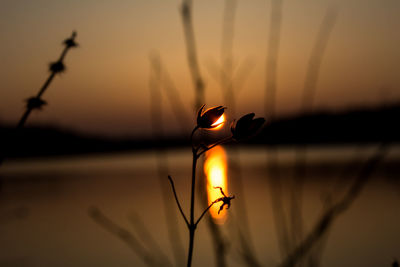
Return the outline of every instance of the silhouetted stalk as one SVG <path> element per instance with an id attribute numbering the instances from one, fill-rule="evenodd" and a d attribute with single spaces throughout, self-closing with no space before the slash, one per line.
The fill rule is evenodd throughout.
<path id="1" fill-rule="evenodd" d="M 192 153 L 193 157 L 192 162 L 192 169 L 191 192 L 191 198 L 190 211 L 189 234 L 189 241 L 188 258 L 187 267 L 191 266 L 193 252 L 194 244 L 195 231 L 199 222 L 204 215 L 211 207 L 211 206 L 220 201 L 224 201 L 219 199 L 211 203 L 202 213 L 198 220 L 194 221 L 194 216 L 195 208 L 194 210 L 195 198 L 196 172 L 197 162 L 201 155 L 218 145 L 226 143 L 232 140 L 232 135 L 219 141 L 207 147 L 203 147 L 195 148 L 192 142 Z M 193 140 L 193 136 L 196 131 L 200 127 L 196 126 L 192 132 L 191 136 L 191 140 Z"/>
<path id="2" fill-rule="evenodd" d="M 63 65 L 63 61 L 69 49 L 76 47 L 77 45 L 75 42 L 76 32 L 73 32 L 70 38 L 64 41 L 65 48 L 62 52 L 58 60 L 50 65 L 50 70 L 51 72 L 48 78 L 43 85 L 35 97 L 29 99 L 26 108 L 26 110 L 22 116 L 18 124 L 17 123 L 17 128 L 22 128 L 29 116 L 33 109 L 40 109 L 45 102 L 40 103 L 40 102 L 36 103 L 36 105 L 32 105 L 29 101 L 33 99 L 42 102 L 41 97 L 44 93 L 51 83 L 56 74 L 63 72 L 65 70 L 65 66 Z"/>
<path id="3" fill-rule="evenodd" d="M 177 204 L 183 218 L 187 225 L 189 232 L 189 240 L 187 262 L 187 266 L 190 267 L 192 263 L 194 244 L 195 233 L 197 226 L 206 213 L 211 207 L 213 205 L 221 201 L 223 202 L 223 206 L 227 204 L 230 205 L 230 200 L 235 197 L 228 197 L 224 195 L 221 188 L 221 193 L 225 196 L 216 200 L 206 207 L 197 220 L 195 220 L 195 199 L 196 179 L 196 175 L 197 161 L 203 154 L 211 149 L 216 146 L 233 140 L 233 135 L 229 137 L 223 139 L 211 145 L 207 146 L 202 144 L 197 147 L 194 145 L 193 138 L 196 131 L 202 127 L 201 125 L 197 125 L 193 130 L 190 137 L 191 142 L 192 146 L 192 162 L 191 181 L 190 204 L 190 215 L 188 220 L 180 205 L 172 178 L 168 176 Z M 218 109 L 221 107 L 217 107 L 214 109 Z M 199 112 L 200 115 L 202 108 Z M 223 114 L 221 112 L 220 116 Z"/>
<path id="4" fill-rule="evenodd" d="M 188 258 L 187 267 L 191 266 L 193 250 L 194 242 L 195 231 L 194 218 L 194 208 L 195 192 L 196 174 L 197 158 L 195 150 L 193 150 L 192 171 L 191 192 L 190 216 L 189 235 L 189 243 Z"/>
<path id="5" fill-rule="evenodd" d="M 195 221 L 194 218 L 195 206 L 194 208 L 195 201 L 196 169 L 197 165 L 197 161 L 202 154 L 216 146 L 227 142 L 233 139 L 232 137 L 228 137 L 208 147 L 204 148 L 199 152 L 200 148 L 195 148 L 192 144 L 192 177 L 191 181 L 190 210 L 190 219 L 188 227 L 189 229 L 189 241 L 188 256 L 187 267 L 191 266 L 194 246 L 194 241 L 196 228 L 201 219 L 209 208 L 217 202 L 213 201 L 203 212 L 199 218 L 199 219 Z M 196 126 L 192 132 L 191 136 L 191 140 L 193 140 L 193 136 L 196 131 L 200 127 Z M 185 218 L 184 214 L 183 215 Z"/>
<path id="6" fill-rule="evenodd" d="M 190 138 L 192 149 L 192 179 L 191 177 L 190 211 L 189 224 L 182 209 L 177 196 L 172 178 L 168 176 L 173 190 L 178 207 L 185 221 L 188 225 L 189 235 L 189 242 L 187 266 L 191 267 L 193 253 L 195 232 L 198 224 L 205 214 L 213 204 L 223 201 L 223 203 L 220 207 L 219 212 L 223 209 L 226 204 L 228 209 L 231 204 L 231 200 L 235 198 L 235 196 L 230 197 L 225 195 L 221 187 L 214 187 L 219 190 L 223 196 L 213 201 L 201 214 L 198 220 L 194 220 L 195 204 L 196 167 L 197 165 L 197 161 L 201 156 L 201 155 L 218 145 L 221 145 L 232 140 L 242 140 L 248 138 L 256 133 L 262 127 L 265 122 L 265 118 L 254 118 L 255 114 L 254 113 L 250 113 L 243 116 L 234 124 L 232 124 L 231 129 L 232 134 L 229 137 L 222 139 L 211 145 L 207 145 L 200 143 L 197 147 L 193 142 L 194 135 L 198 129 L 214 129 L 220 126 L 223 122 L 219 123 L 218 121 L 223 115 L 226 108 L 222 106 L 215 107 L 204 110 L 204 104 L 199 110 L 197 114 L 197 124 L 191 134 Z"/>

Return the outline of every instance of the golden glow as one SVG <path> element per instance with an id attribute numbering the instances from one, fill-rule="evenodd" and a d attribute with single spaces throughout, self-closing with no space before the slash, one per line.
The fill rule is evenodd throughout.
<path id="1" fill-rule="evenodd" d="M 206 160 L 204 164 L 204 171 L 207 178 L 207 186 L 208 204 L 210 204 L 214 201 L 222 196 L 220 190 L 213 188 L 218 186 L 223 188 L 224 193 L 228 196 L 227 179 L 227 159 L 225 151 L 221 146 L 217 146 L 206 153 Z M 221 207 L 222 202 L 212 205 L 214 206 L 210 208 L 210 212 L 212 217 L 216 223 L 224 223 L 226 219 L 226 205 L 219 215 L 218 212 L 220 205 Z"/>
<path id="2" fill-rule="evenodd" d="M 214 123 L 213 122 L 212 126 L 216 126 L 217 127 L 211 129 L 215 130 L 220 129 L 223 125 L 225 121 L 225 117 L 224 114 L 220 116 L 218 120 Z"/>

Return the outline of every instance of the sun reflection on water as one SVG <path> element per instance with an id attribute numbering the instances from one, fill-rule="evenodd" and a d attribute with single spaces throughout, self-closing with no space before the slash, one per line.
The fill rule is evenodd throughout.
<path id="1" fill-rule="evenodd" d="M 214 187 L 222 187 L 226 195 L 228 195 L 227 180 L 227 159 L 225 151 L 221 146 L 217 146 L 206 153 L 206 160 L 204 164 L 204 171 L 207 178 L 207 186 L 208 204 L 210 204 L 215 200 L 222 197 L 219 189 L 215 189 Z M 225 209 L 218 214 L 220 203 L 214 204 L 212 208 L 210 208 L 210 213 L 215 222 L 221 224 L 225 222 L 227 213 Z"/>

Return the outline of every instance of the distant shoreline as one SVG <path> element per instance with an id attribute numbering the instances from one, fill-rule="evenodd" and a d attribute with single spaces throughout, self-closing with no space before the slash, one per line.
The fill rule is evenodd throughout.
<path id="1" fill-rule="evenodd" d="M 400 143 L 400 126 L 398 122 L 400 117 L 400 103 L 394 105 L 371 109 L 362 109 L 337 113 L 321 112 L 285 118 L 280 119 L 266 124 L 264 129 L 255 137 L 246 141 L 242 145 L 255 146 L 317 146 L 360 145 L 376 144 L 381 142 Z M 29 127 L 18 131 L 14 128 L 0 125 L 1 151 L 9 158 L 20 158 L 42 156 L 71 155 L 139 151 L 154 149 L 160 149 L 188 147 L 188 141 L 186 136 L 176 136 L 159 139 L 146 137 L 136 138 L 113 138 L 83 135 L 75 132 L 62 130 L 52 127 Z"/>

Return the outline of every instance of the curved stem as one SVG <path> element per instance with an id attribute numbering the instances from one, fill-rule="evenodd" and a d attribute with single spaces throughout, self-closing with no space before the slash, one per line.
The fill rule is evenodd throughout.
<path id="1" fill-rule="evenodd" d="M 216 146 L 226 143 L 232 140 L 232 136 L 228 137 L 227 137 L 206 148 L 201 151 L 197 156 L 199 157 L 200 156 L 204 153 L 213 148 Z"/>
<path id="2" fill-rule="evenodd" d="M 197 124 L 196 126 L 193 130 L 190 137 L 191 147 L 192 145 L 192 151 L 195 151 L 196 150 L 193 143 L 193 139 L 194 133 L 200 128 Z"/>
<path id="3" fill-rule="evenodd" d="M 195 226 L 197 226 L 197 225 L 200 221 L 202 218 L 213 205 L 220 201 L 221 201 L 220 199 L 219 201 L 217 200 L 215 201 L 213 201 L 203 212 L 195 223 Z"/>
<path id="4" fill-rule="evenodd" d="M 171 185 L 174 195 L 177 205 L 182 216 L 185 221 L 187 226 L 189 227 L 189 223 L 184 213 L 177 196 L 173 180 L 172 180 L 171 176 L 168 175 L 168 178 L 171 184 Z"/>
<path id="5" fill-rule="evenodd" d="M 193 152 L 192 173 L 191 194 L 190 216 L 189 231 L 189 242 L 188 259 L 187 266 L 190 267 L 191 265 L 193 252 L 194 242 L 194 237 L 196 226 L 194 223 L 194 208 L 195 192 L 196 174 L 196 170 L 198 155 L 197 157 L 197 152 L 194 148 Z M 195 129 L 199 127 L 195 126 L 197 127 L 193 130 L 192 135 L 193 137 L 193 133 L 198 129 Z"/>

